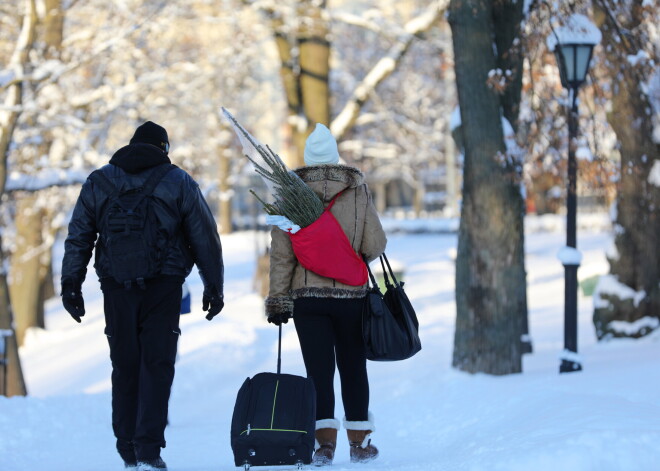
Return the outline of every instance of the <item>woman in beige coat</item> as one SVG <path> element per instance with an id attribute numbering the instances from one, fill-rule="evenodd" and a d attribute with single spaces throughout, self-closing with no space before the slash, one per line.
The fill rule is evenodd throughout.
<path id="1" fill-rule="evenodd" d="M 347 430 L 351 462 L 364 462 L 377 458 L 378 450 L 371 444 L 370 435 L 375 429 L 372 415 L 369 411 L 369 388 L 364 344 L 361 331 L 361 313 L 368 286 L 351 286 L 319 275 L 302 267 L 294 255 L 288 233 L 274 226 L 271 233 L 270 289 L 265 304 L 269 322 L 279 325 L 293 316 L 308 376 L 314 380 L 317 396 L 316 446 L 313 463 L 318 466 L 332 464 L 340 422 L 335 417 L 335 399 L 333 383 L 335 368 L 339 371 L 344 412 L 344 425 Z M 326 207 L 337 196 L 331 211 L 341 226 L 356 253 L 371 261 L 383 253 L 386 245 L 386 238 L 363 175 L 358 169 L 340 164 L 336 141 L 325 126 L 319 123 L 307 140 L 305 150 L 305 166 L 294 171 L 322 200 Z"/>

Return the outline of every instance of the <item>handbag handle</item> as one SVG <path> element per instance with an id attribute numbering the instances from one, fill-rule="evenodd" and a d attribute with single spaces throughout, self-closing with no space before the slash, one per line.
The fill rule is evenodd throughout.
<path id="1" fill-rule="evenodd" d="M 401 286 L 404 284 L 401 282 L 397 281 L 397 280 L 394 275 L 394 273 L 392 269 L 385 253 L 384 252 L 381 256 L 381 264 L 383 263 L 383 259 L 384 259 L 395 287 Z M 385 274 L 385 281 L 387 285 L 388 281 L 387 274 Z M 385 268 L 383 265 L 383 272 L 385 273 Z"/>
<path id="2" fill-rule="evenodd" d="M 384 279 L 385 284 L 387 289 L 388 289 L 393 286 L 389 279 L 388 275 L 388 271 L 385 267 L 385 265 L 383 259 L 383 255 L 379 256 L 380 263 L 382 268 Z M 390 274 L 391 276 L 394 281 L 394 277 L 390 270 Z M 389 268 L 389 264 L 388 262 L 388 266 Z"/>
<path id="3" fill-rule="evenodd" d="M 383 271 L 384 279 L 386 287 L 391 287 L 393 282 L 394 287 L 404 286 L 403 284 L 397 280 L 385 253 L 384 253 L 379 256 L 380 261 Z M 371 270 L 368 262 L 365 256 L 363 254 L 363 259 L 366 265 L 372 285 L 375 288 L 380 292 L 380 289 Z M 388 271 L 389 272 L 389 276 L 393 279 L 391 284 L 388 275 Z M 385 265 L 388 265 L 386 270 Z"/>
<path id="4" fill-rule="evenodd" d="M 379 256 L 380 261 L 383 272 L 385 284 L 387 288 L 392 286 L 397 287 L 402 286 L 402 283 L 399 283 L 396 278 L 385 253 Z M 389 276 L 393 279 L 391 284 L 388 275 L 389 270 Z M 388 266 L 386 270 L 385 264 Z"/>
<path id="5" fill-rule="evenodd" d="M 377 282 L 372 272 L 368 262 L 365 255 L 362 255 L 363 260 L 367 268 L 370 280 L 371 280 L 372 288 L 376 290 L 380 293 L 381 292 Z"/>

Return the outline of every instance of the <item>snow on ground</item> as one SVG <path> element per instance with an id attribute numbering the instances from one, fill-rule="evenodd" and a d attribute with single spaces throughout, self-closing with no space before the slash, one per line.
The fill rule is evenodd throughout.
<path id="1" fill-rule="evenodd" d="M 524 373 L 502 377 L 466 374 L 451 368 L 455 314 L 454 295 L 454 262 L 457 234 L 436 229 L 433 234 L 390 233 L 387 256 L 405 267 L 406 288 L 418 312 L 423 350 L 411 360 L 393 363 L 370 362 L 371 406 L 378 427 L 372 438 L 381 451 L 379 459 L 367 465 L 350 464 L 345 434 L 341 433 L 333 470 L 370 471 L 462 470 L 471 471 L 583 471 L 652 471 L 660 468 L 660 336 L 597 343 L 591 322 L 592 300 L 579 292 L 579 349 L 585 371 L 558 375 L 559 355 L 563 348 L 563 268 L 555 255 L 565 243 L 562 228 L 538 222 L 527 226 L 527 259 L 530 332 L 535 353 L 524 357 Z M 21 351 L 30 397 L 0 398 L 0 471 L 107 471 L 123 469 L 116 452 L 110 422 L 110 361 L 103 329 L 102 300 L 95 277 L 91 273 L 84 286 L 87 313 L 81 325 L 74 323 L 55 298 L 47 304 L 47 330 L 32 330 Z M 226 270 L 226 306 L 220 316 L 208 323 L 201 313 L 201 284 L 196 274 L 189 279 L 193 300 L 193 313 L 183 316 L 176 375 L 170 405 L 170 425 L 166 431 L 168 445 L 162 455 L 172 471 L 205 471 L 234 469 L 228 433 L 236 392 L 246 377 L 276 368 L 277 329 L 263 319 L 261 299 L 251 290 L 257 240 L 251 232 L 223 237 Z M 608 272 L 605 251 L 611 242 L 610 233 L 582 223 L 577 245 L 583 256 L 580 279 Z M 294 329 L 290 323 L 284 329 L 282 369 L 286 373 L 305 374 Z M 337 418 L 344 416 L 338 399 Z"/>

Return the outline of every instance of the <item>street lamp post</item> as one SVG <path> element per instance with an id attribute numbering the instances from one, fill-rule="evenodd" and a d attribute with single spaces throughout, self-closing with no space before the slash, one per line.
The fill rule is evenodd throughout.
<path id="1" fill-rule="evenodd" d="M 562 86 L 569 91 L 570 108 L 568 112 L 568 163 L 566 208 L 567 212 L 566 233 L 566 246 L 561 249 L 558 256 L 564 266 L 565 272 L 564 337 L 564 350 L 561 357 L 560 373 L 575 372 L 583 369 L 577 353 L 577 296 L 578 288 L 577 271 L 581 261 L 581 255 L 576 245 L 577 185 L 577 164 L 576 155 L 578 124 L 578 103 L 577 96 L 579 88 L 585 81 L 593 49 L 596 44 L 600 42 L 600 31 L 583 15 L 575 14 L 568 18 L 565 25 L 553 31 L 553 36 L 548 38 L 548 46 L 555 54 L 560 73 Z"/>

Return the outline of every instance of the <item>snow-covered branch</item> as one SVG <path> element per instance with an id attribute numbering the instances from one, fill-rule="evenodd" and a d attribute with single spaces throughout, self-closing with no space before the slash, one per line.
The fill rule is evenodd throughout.
<path id="1" fill-rule="evenodd" d="M 59 187 L 84 184 L 90 170 L 76 169 L 78 170 L 49 169 L 33 174 L 13 173 L 9 175 L 6 185 L 5 192 L 15 192 L 19 191 L 32 192 L 54 187 Z"/>
<path id="2" fill-rule="evenodd" d="M 381 25 L 374 21 L 371 21 L 370 19 L 363 16 L 341 11 L 337 12 L 333 12 L 331 16 L 332 20 L 339 21 L 349 25 L 360 27 L 370 31 L 385 35 L 386 33 Z"/>
<path id="3" fill-rule="evenodd" d="M 375 90 L 379 84 L 392 74 L 416 36 L 430 29 L 434 23 L 438 21 L 448 4 L 447 0 L 434 1 L 424 13 L 408 22 L 404 27 L 405 33 L 400 36 L 386 55 L 379 60 L 356 88 L 348 101 L 335 119 L 331 123 L 330 128 L 335 138 L 340 139 L 355 122 L 362 108 L 369 97 Z"/>

